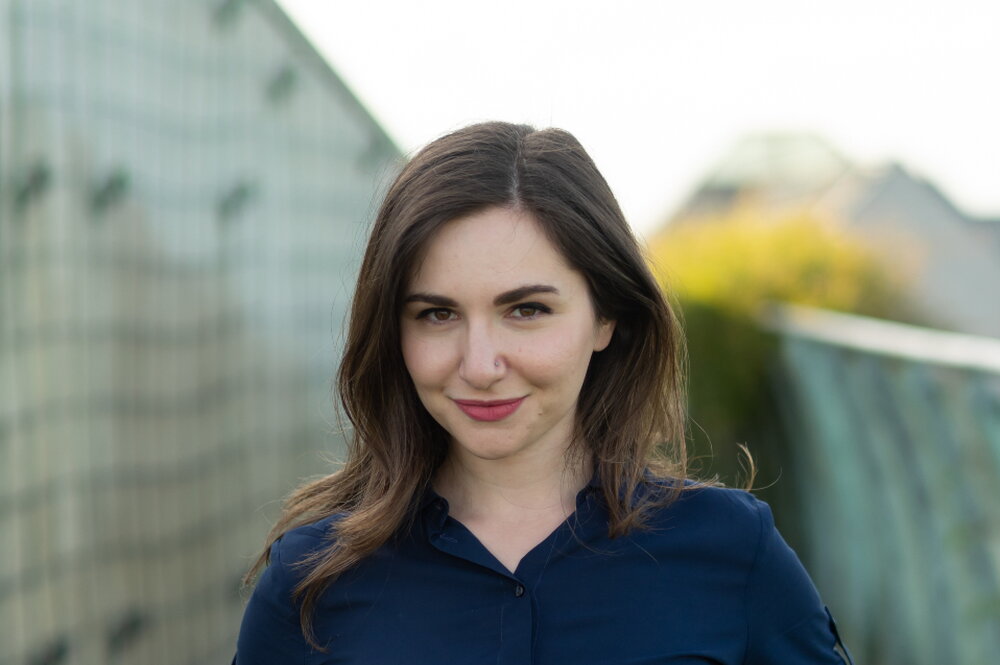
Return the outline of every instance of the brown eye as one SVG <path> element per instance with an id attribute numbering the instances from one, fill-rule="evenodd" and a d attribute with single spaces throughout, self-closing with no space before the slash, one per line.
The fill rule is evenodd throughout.
<path id="1" fill-rule="evenodd" d="M 533 320 L 544 314 L 550 313 L 551 309 L 538 303 L 525 303 L 515 307 L 511 310 L 511 314 L 515 319 L 529 320 Z"/>
<path id="2" fill-rule="evenodd" d="M 515 314 L 520 318 L 532 318 L 537 315 L 539 310 L 537 308 L 530 306 L 522 306 L 515 309 Z"/>
<path id="3" fill-rule="evenodd" d="M 456 316 L 454 312 L 448 309 L 440 308 L 429 308 L 420 312 L 416 318 L 419 320 L 424 320 L 432 324 L 439 324 L 446 323 L 453 320 Z"/>

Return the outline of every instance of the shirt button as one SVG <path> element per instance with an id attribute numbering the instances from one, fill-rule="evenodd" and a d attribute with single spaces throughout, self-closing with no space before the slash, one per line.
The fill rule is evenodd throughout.
<path id="1" fill-rule="evenodd" d="M 525 589 L 523 585 L 519 584 L 515 587 L 515 596 L 519 598 L 523 596 L 525 592 Z"/>

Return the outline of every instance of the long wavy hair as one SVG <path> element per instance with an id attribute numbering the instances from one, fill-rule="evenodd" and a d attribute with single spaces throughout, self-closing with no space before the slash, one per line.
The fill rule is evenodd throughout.
<path id="1" fill-rule="evenodd" d="M 425 245 L 445 223 L 490 207 L 513 207 L 531 214 L 567 262 L 585 277 L 598 318 L 617 322 L 608 348 L 593 355 L 577 404 L 573 453 L 589 455 L 599 478 L 610 517 L 608 528 L 613 538 L 642 527 L 651 508 L 673 501 L 681 487 L 652 493 L 639 490 L 652 477 L 686 479 L 684 348 L 681 327 L 652 274 L 610 188 L 581 144 L 566 131 L 495 122 L 469 126 L 432 141 L 406 164 L 391 185 L 377 214 L 357 281 L 338 384 L 342 406 L 354 429 L 342 469 L 298 488 L 288 499 L 263 551 L 246 576 L 248 583 L 267 564 L 270 545 L 292 528 L 338 514 L 327 545 L 300 564 L 305 573 L 295 590 L 304 636 L 316 647 L 311 616 L 322 593 L 338 576 L 386 544 L 407 525 L 448 451 L 448 435 L 422 406 L 404 363 L 399 336 L 404 290 Z"/>

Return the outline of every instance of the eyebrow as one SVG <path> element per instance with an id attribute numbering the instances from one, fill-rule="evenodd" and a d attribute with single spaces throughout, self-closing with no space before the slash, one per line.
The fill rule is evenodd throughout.
<path id="1" fill-rule="evenodd" d="M 544 293 L 559 294 L 559 290 L 554 286 L 539 284 L 519 287 L 500 294 L 494 299 L 494 305 L 498 305 L 513 304 L 535 294 Z"/>
<path id="2" fill-rule="evenodd" d="M 406 297 L 403 302 L 406 304 L 414 302 L 420 302 L 442 307 L 457 307 L 458 303 L 450 298 L 434 294 L 426 293 L 415 293 Z"/>
<path id="3" fill-rule="evenodd" d="M 496 296 L 493 302 L 496 306 L 516 303 L 532 295 L 543 293 L 560 294 L 559 290 L 555 286 L 540 284 L 523 286 L 507 291 Z M 414 293 L 404 298 L 404 304 L 415 302 L 420 302 L 442 307 L 458 307 L 457 301 L 448 297 L 430 293 Z"/>

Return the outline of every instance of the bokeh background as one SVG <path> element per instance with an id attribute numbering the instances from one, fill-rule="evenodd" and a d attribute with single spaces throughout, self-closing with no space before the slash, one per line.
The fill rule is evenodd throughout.
<path id="1" fill-rule="evenodd" d="M 229 663 L 246 593 L 238 584 L 288 491 L 306 477 L 330 472 L 345 440 L 332 388 L 352 284 L 379 193 L 410 152 L 449 129 L 492 118 L 564 127 L 579 136 L 605 174 L 682 316 L 690 339 L 691 441 L 702 474 L 738 484 L 746 478 L 738 447 L 745 444 L 759 466 L 755 485 L 818 584 L 858 662 L 880 665 L 990 665 L 1000 651 L 1000 127 L 1000 91 L 993 80 L 1000 61 L 1000 4 L 978 1 L 847 0 L 828 7 L 788 0 L 668 2 L 342 3 L 300 0 L 0 0 L 0 665 Z"/>

